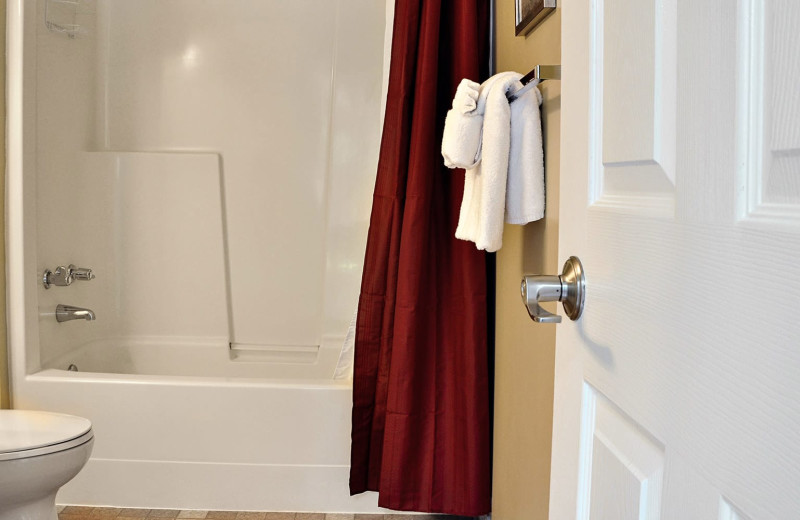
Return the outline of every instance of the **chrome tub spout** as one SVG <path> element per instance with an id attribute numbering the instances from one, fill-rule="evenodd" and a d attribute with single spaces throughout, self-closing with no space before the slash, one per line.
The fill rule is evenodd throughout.
<path id="1" fill-rule="evenodd" d="M 93 310 L 67 305 L 59 304 L 56 308 L 56 318 L 58 322 L 62 322 L 81 319 L 89 321 L 96 320 Z"/>

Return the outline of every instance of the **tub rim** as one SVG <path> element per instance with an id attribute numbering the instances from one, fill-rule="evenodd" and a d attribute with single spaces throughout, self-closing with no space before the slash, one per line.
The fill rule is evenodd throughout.
<path id="1" fill-rule="evenodd" d="M 54 368 L 47 368 L 25 376 L 25 381 L 29 383 L 64 383 L 68 384 L 81 383 L 98 383 L 127 385 L 160 386 L 213 387 L 219 386 L 245 388 L 279 388 L 284 389 L 291 388 L 301 390 L 323 390 L 348 391 L 352 390 L 352 380 L 318 379 L 237 378 L 231 377 L 207 376 L 156 375 L 91 372 L 75 372 Z"/>

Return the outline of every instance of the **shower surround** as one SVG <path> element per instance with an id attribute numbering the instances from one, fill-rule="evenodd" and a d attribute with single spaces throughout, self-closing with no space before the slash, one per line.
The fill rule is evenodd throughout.
<path id="1" fill-rule="evenodd" d="M 9 3 L 8 285 L 13 407 L 67 412 L 91 419 L 96 433 L 95 453 L 84 471 L 60 492 L 60 503 L 137 507 L 317 511 L 377 511 L 374 497 L 348 497 L 350 383 L 331 379 L 357 299 L 379 142 L 384 58 L 385 3 L 372 0 L 136 0 L 40 0 Z M 92 269 L 97 278 L 47 290 L 41 283 L 42 271 L 71 263 Z M 54 315 L 58 303 L 93 309 L 97 320 L 58 323 Z"/>

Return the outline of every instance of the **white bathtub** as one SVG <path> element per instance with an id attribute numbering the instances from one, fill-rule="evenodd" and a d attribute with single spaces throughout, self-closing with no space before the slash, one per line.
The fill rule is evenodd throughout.
<path id="1" fill-rule="evenodd" d="M 94 452 L 85 469 L 58 496 L 59 503 L 154 508 L 351 512 L 378 512 L 376 496 L 348 497 L 351 385 L 332 380 L 337 356 L 357 301 L 380 132 L 380 102 L 384 55 L 384 3 L 367 0 L 292 2 L 253 0 L 78 0 L 28 0 L 8 2 L 7 72 L 8 118 L 6 217 L 8 320 L 12 404 L 14 408 L 66 412 L 91 419 L 95 430 Z M 96 280 L 44 289 L 42 271 L 72 263 L 95 270 Z M 53 315 L 57 303 L 92 308 L 98 320 L 58 323 Z"/>
<path id="2" fill-rule="evenodd" d="M 91 460 L 77 478 L 62 489 L 57 502 L 65 504 L 111 505 L 118 507 L 347 512 L 378 512 L 377 501 L 373 496 L 348 497 L 351 389 L 350 383 L 319 379 L 292 379 L 286 376 L 303 364 L 292 363 L 239 361 L 217 346 L 162 345 L 152 340 L 114 344 L 98 342 L 81 348 L 70 358 L 54 364 L 70 362 L 80 367 L 79 373 L 51 367 L 26 377 L 14 402 L 18 408 L 56 410 L 89 418 L 94 425 L 96 442 Z M 121 373 L 91 372 L 103 366 Z M 185 375 L 148 375 L 147 370 Z"/>

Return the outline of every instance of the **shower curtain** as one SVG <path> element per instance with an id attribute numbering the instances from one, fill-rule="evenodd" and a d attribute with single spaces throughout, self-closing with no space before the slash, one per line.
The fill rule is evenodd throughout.
<path id="1" fill-rule="evenodd" d="M 491 428 L 488 318 L 487 257 L 472 244 L 454 238 L 463 189 L 464 173 L 445 169 L 440 149 L 444 117 L 460 79 L 484 80 L 488 70 L 490 1 L 482 0 L 397 0 L 395 10 L 388 97 L 358 311 L 354 368 L 350 491 L 355 494 L 370 490 L 379 492 L 379 505 L 390 509 L 475 516 L 491 511 Z"/>

